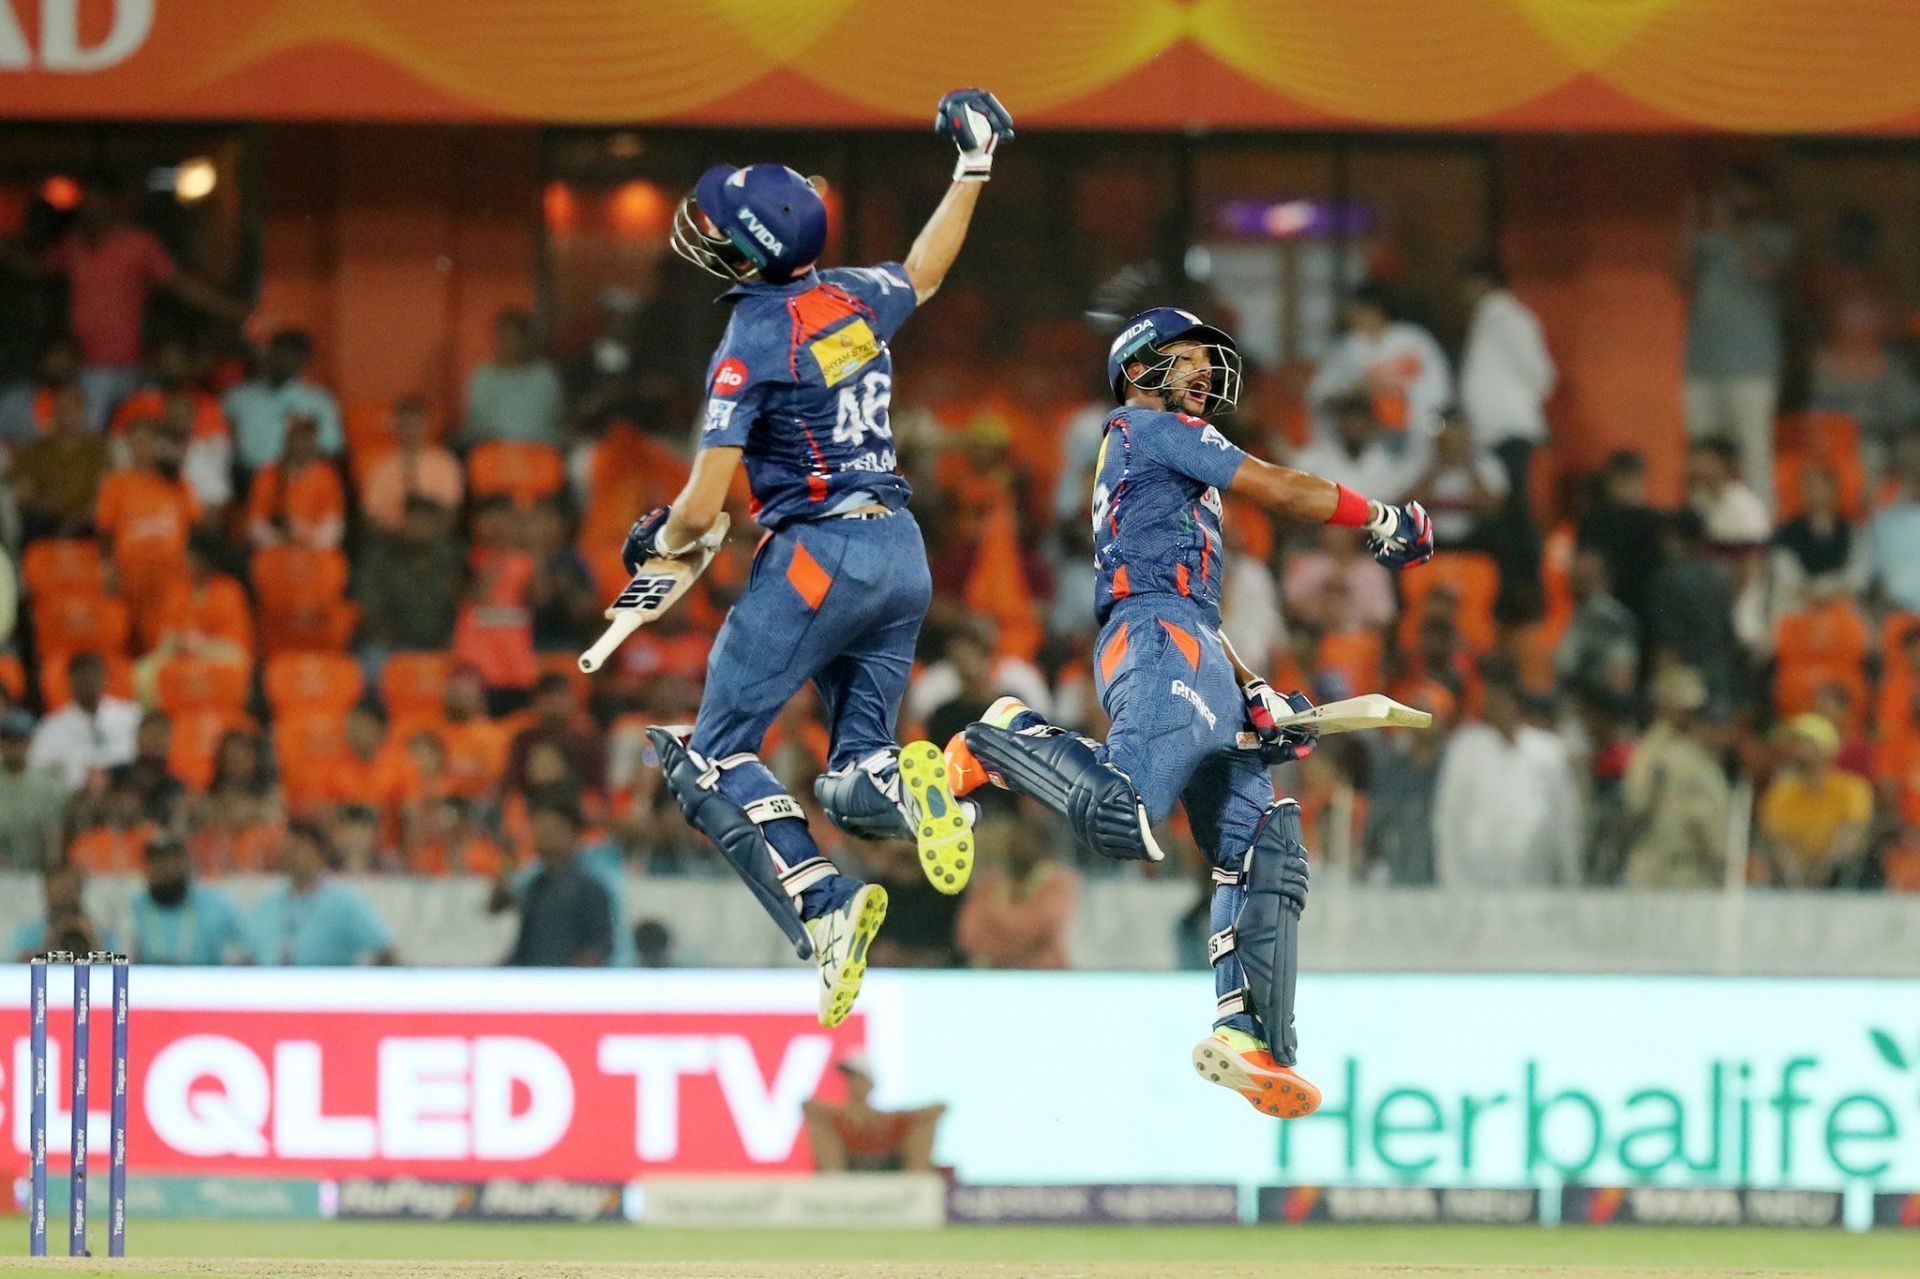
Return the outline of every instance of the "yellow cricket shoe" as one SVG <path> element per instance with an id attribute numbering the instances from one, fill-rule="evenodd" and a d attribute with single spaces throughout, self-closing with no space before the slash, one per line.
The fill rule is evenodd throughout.
<path id="1" fill-rule="evenodd" d="M 862 986 L 869 947 L 884 921 L 889 901 L 885 888 L 879 885 L 864 885 L 842 908 L 804 923 L 813 944 L 821 981 L 819 1022 L 830 1029 L 841 1024 L 851 1012 Z"/>
<path id="2" fill-rule="evenodd" d="M 1252 1035 L 1224 1026 L 1194 1046 L 1192 1064 L 1203 1079 L 1239 1093 L 1258 1111 L 1280 1118 L 1302 1118 L 1320 1106 L 1321 1094 L 1317 1087 L 1289 1067 L 1279 1065 L 1271 1055 L 1267 1044 Z"/>
<path id="3" fill-rule="evenodd" d="M 898 763 L 899 777 L 915 817 L 915 836 L 920 863 L 930 883 L 942 894 L 959 894 L 969 881 L 976 857 L 970 809 L 956 798 L 946 755 L 929 741 L 916 741 L 901 747 Z"/>

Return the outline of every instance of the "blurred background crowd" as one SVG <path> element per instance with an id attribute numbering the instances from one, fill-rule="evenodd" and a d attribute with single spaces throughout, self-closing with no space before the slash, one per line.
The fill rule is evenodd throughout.
<path id="1" fill-rule="evenodd" d="M 937 585 L 900 731 L 943 741 L 1003 691 L 1096 736 L 1088 478 L 1108 405 L 1103 352 L 1121 317 L 1148 304 L 1184 304 L 1241 336 L 1251 391 L 1223 429 L 1245 448 L 1433 513 L 1442 553 L 1399 578 L 1373 564 L 1349 530 L 1285 525 L 1229 500 L 1224 626 L 1248 661 L 1320 701 L 1378 689 L 1435 713 L 1434 729 L 1331 739 L 1277 782 L 1302 800 L 1317 875 L 1408 886 L 1920 890 L 1920 296 L 1910 228 L 1870 202 L 1796 200 L 1818 168 L 1732 158 L 1703 168 L 1656 267 L 1685 314 L 1668 371 L 1627 367 L 1592 333 L 1568 343 L 1503 269 L 1506 243 L 1478 191 L 1494 161 L 1474 146 L 1420 145 L 1381 159 L 1357 144 L 1179 160 L 1177 140 L 1045 140 L 1009 153 L 953 280 L 897 340 L 892 426 Z M 0 862 L 46 875 L 47 913 L 12 938 L 10 952 L 118 941 L 145 961 L 349 962 L 393 957 L 395 929 L 344 876 L 486 876 L 492 911 L 519 913 L 515 963 L 675 962 L 670 925 L 619 902 L 633 875 L 722 874 L 663 791 L 641 728 L 691 719 L 710 637 L 750 565 L 749 519 L 693 595 L 589 681 L 574 663 L 621 584 L 621 534 L 686 478 L 706 359 L 725 319 L 713 282 L 662 255 L 670 207 L 704 160 L 780 158 L 830 179 L 834 261 L 898 257 L 944 181 L 938 152 L 917 137 L 753 139 L 579 131 L 549 141 L 547 182 L 518 232 L 541 236 L 541 270 L 449 377 L 390 397 L 343 394 L 343 366 L 386 335 L 334 336 L 332 353 L 256 295 L 245 148 L 46 171 L 18 158 L 4 197 L 0 527 L 19 569 L 19 624 L 0 662 Z M 1176 816 L 1167 866 L 1080 865 L 1041 813 L 990 802 L 982 827 L 983 872 L 959 902 L 926 890 L 909 849 L 851 843 L 816 819 L 827 850 L 895 888 L 884 963 L 1059 967 L 1085 875 L 1196 878 L 1204 870 Z M 1613 421 L 1599 450 L 1565 416 L 1567 382 L 1608 377 L 1678 406 L 1685 437 Z M 809 808 L 826 735 L 810 694 L 780 718 L 762 754 Z M 145 877 L 118 940 L 84 909 L 86 876 Z M 241 911 L 217 885 L 244 871 L 284 875 L 285 886 Z M 383 313 L 396 335 L 415 321 L 403 291 Z M 1206 919 L 1185 923 L 1203 965 Z"/>

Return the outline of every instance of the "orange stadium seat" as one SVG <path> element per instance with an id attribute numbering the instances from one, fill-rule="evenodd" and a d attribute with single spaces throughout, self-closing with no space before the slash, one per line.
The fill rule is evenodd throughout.
<path id="1" fill-rule="evenodd" d="M 62 538 L 41 538 L 26 546 L 21 565 L 21 576 L 26 595 L 46 596 L 58 593 L 105 594 L 107 589 L 105 560 L 97 542 L 90 539 Z"/>
<path id="2" fill-rule="evenodd" d="M 1833 472 L 1838 486 L 1841 512 L 1849 519 L 1859 519 L 1865 514 L 1867 481 L 1864 469 L 1857 453 L 1806 454 L 1788 453 L 1775 459 L 1773 478 L 1781 519 L 1790 519 L 1804 513 L 1804 487 L 1806 471 L 1815 464 L 1824 465 Z"/>
<path id="3" fill-rule="evenodd" d="M 41 698 L 48 711 L 65 706 L 71 699 L 71 688 L 67 668 L 73 654 L 60 653 L 48 654 L 43 653 L 39 662 Z M 107 691 L 110 695 L 131 700 L 135 692 L 132 662 L 121 653 L 103 654 L 107 673 Z"/>
<path id="4" fill-rule="evenodd" d="M 126 651 L 130 630 L 129 610 L 122 601 L 104 594 L 82 593 L 60 593 L 36 598 L 32 608 L 35 644 L 39 654 L 66 654 L 86 651 L 116 654 Z"/>
<path id="5" fill-rule="evenodd" d="M 240 711 L 217 707 L 183 708 L 172 713 L 169 755 L 169 771 L 192 790 L 203 790 L 212 782 L 218 746 L 229 731 L 255 731 L 257 727 L 252 719 Z"/>
<path id="6" fill-rule="evenodd" d="M 266 653 L 337 650 L 346 647 L 358 622 L 359 609 L 345 598 L 349 569 L 345 554 L 337 550 L 320 550 L 296 546 L 281 546 L 261 550 L 252 557 L 251 574 L 257 598 L 257 629 Z"/>
<path id="7" fill-rule="evenodd" d="M 417 718 L 438 716 L 442 711 L 446 683 L 451 672 L 452 662 L 449 653 L 396 653 L 388 659 L 380 674 L 379 687 L 381 700 L 391 721 L 396 722 Z"/>
<path id="8" fill-rule="evenodd" d="M 1895 676 L 1910 677 L 1919 673 L 1907 659 L 1904 641 L 1909 632 L 1920 626 L 1920 614 L 1908 612 L 1895 612 L 1883 617 L 1880 628 L 1879 645 L 1884 676 L 1891 678 Z"/>
<path id="9" fill-rule="evenodd" d="M 1775 649 L 1777 658 L 1782 666 L 1859 669 L 1866 657 L 1873 639 L 1867 620 L 1850 598 L 1843 597 L 1784 616 L 1776 626 Z"/>
<path id="10" fill-rule="evenodd" d="M 565 483 L 565 461 L 559 450 L 546 445 L 518 442 L 494 441 L 475 447 L 468 459 L 469 489 L 476 499 L 505 494 L 522 507 L 559 492 Z"/>
<path id="11" fill-rule="evenodd" d="M 250 670 L 244 665 L 236 662 L 177 656 L 160 666 L 157 678 L 157 704 L 172 715 L 198 709 L 214 709 L 238 712 L 245 707 L 250 681 Z"/>
<path id="12" fill-rule="evenodd" d="M 25 701 L 27 686 L 27 678 L 24 664 L 17 655 L 10 653 L 0 654 L 0 688 L 13 703 L 17 704 Z"/>
<path id="13" fill-rule="evenodd" d="M 581 704 L 585 704 L 593 695 L 593 679 L 579 669 L 577 656 L 567 652 L 551 652 L 538 654 L 538 664 L 542 675 L 561 674 L 568 678 L 576 698 Z"/>
<path id="14" fill-rule="evenodd" d="M 288 653 L 270 657 L 266 663 L 264 681 L 267 700 L 277 716 L 299 710 L 324 710 L 340 717 L 359 701 L 364 689 L 364 677 L 358 663 L 345 655 L 322 653 Z"/>

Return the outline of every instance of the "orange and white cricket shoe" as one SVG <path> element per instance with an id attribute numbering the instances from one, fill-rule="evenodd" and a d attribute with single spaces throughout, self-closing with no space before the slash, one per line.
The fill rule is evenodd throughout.
<path id="1" fill-rule="evenodd" d="M 1280 1118 L 1300 1118 L 1311 1114 L 1321 1104 L 1321 1093 L 1317 1087 L 1289 1067 L 1277 1064 L 1264 1041 L 1236 1029 L 1221 1027 L 1196 1045 L 1192 1054 L 1193 1065 L 1203 1079 L 1239 1093 L 1258 1111 Z"/>

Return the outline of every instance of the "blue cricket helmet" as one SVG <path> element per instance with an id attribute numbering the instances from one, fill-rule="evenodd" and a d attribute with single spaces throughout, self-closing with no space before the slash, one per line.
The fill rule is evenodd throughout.
<path id="1" fill-rule="evenodd" d="M 706 171 L 676 210 L 671 245 L 678 254 L 720 278 L 737 281 L 755 276 L 770 283 L 785 283 L 814 262 L 825 246 L 827 224 L 824 201 L 808 180 L 793 169 L 774 164 L 758 164 L 740 168 L 721 164 Z M 708 234 L 695 214 L 696 210 L 714 225 L 716 234 Z"/>
<path id="2" fill-rule="evenodd" d="M 1161 394 L 1169 410 L 1178 408 L 1180 393 L 1168 384 L 1176 357 L 1165 353 L 1166 346 L 1181 340 L 1200 343 L 1211 351 L 1210 384 L 1201 416 L 1209 417 L 1230 412 L 1237 405 L 1242 379 L 1242 362 L 1233 337 L 1222 329 L 1205 323 L 1191 312 L 1171 307 L 1156 307 L 1132 316 L 1110 346 L 1107 365 L 1109 383 L 1118 403 L 1126 403 L 1128 385 Z M 1139 378 L 1128 378 L 1126 367 L 1136 362 L 1146 366 Z"/>

